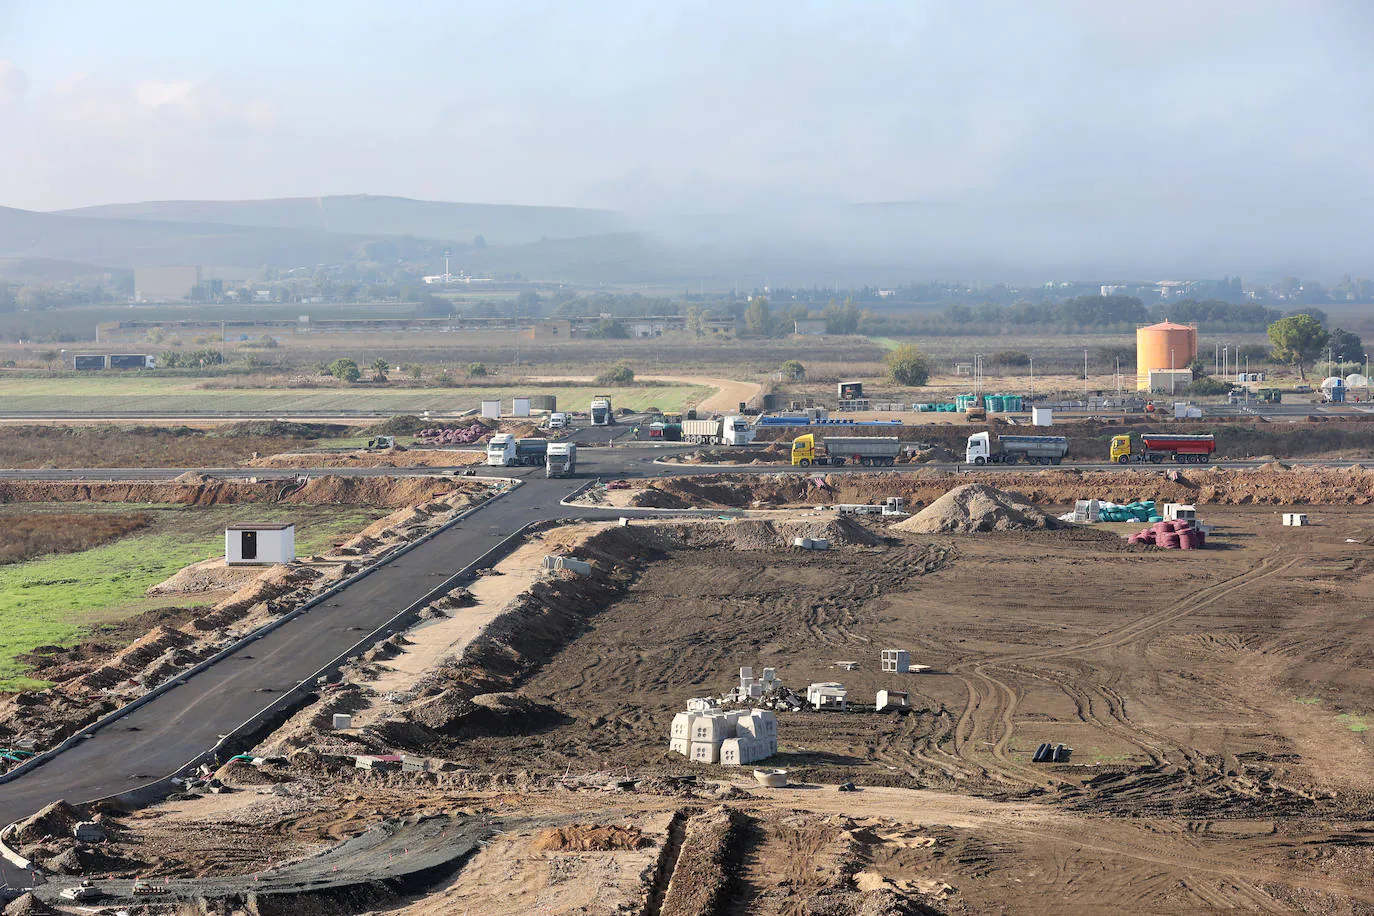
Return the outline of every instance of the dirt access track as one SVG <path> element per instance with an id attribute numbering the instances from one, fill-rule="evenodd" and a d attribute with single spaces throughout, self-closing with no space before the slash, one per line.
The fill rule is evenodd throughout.
<path id="1" fill-rule="evenodd" d="M 939 536 L 836 521 L 831 513 L 795 513 L 790 521 L 676 522 L 593 528 L 577 550 L 595 572 L 547 578 L 514 602 L 458 657 L 436 667 L 387 721 L 350 738 L 375 753 L 384 745 L 445 763 L 427 774 L 370 774 L 328 763 L 311 744 L 330 742 L 325 705 L 312 712 L 316 724 L 293 735 L 291 764 L 255 790 L 291 802 L 276 816 L 251 804 L 238 815 L 243 836 L 274 838 L 239 847 L 238 869 L 259 869 L 264 846 L 285 855 L 366 829 L 379 817 L 460 804 L 454 792 L 478 792 L 461 804 L 502 818 L 578 811 L 586 824 L 638 829 L 661 850 L 549 850 L 536 835 L 502 834 L 435 893 L 398 911 L 507 913 L 512 899 L 560 913 L 1042 913 L 1048 899 L 1089 912 L 1199 913 L 1241 908 L 1268 912 L 1371 913 L 1374 898 L 1366 877 L 1374 863 L 1374 766 L 1364 714 L 1374 705 L 1374 619 L 1355 611 L 1374 597 L 1374 523 L 1361 508 L 1322 508 L 1309 529 L 1282 529 L 1268 508 L 1208 507 L 1209 549 L 1184 552 L 1129 547 L 1113 532 L 1080 529 Z M 748 772 L 692 763 L 667 751 L 667 725 L 689 698 L 728 690 L 742 665 L 773 667 L 788 686 L 835 680 L 849 688 L 851 711 L 780 713 L 778 765 L 805 787 L 781 790 L 747 788 Z M 202 813 L 178 819 L 153 810 L 126 823 L 142 849 L 164 849 L 157 870 L 185 874 L 225 840 Z M 878 651 L 905 647 L 926 673 L 882 674 Z M 874 713 L 870 698 L 882 688 L 908 691 L 911 711 Z M 835 539 L 829 552 L 790 550 L 791 537 L 809 529 Z M 1072 747 L 1069 761 L 1035 765 L 1031 753 L 1044 741 Z M 673 892 L 675 874 L 720 876 L 718 884 Z M 834 791 L 842 780 L 858 784 L 853 795 Z M 362 671 L 353 696 L 368 695 Z"/>

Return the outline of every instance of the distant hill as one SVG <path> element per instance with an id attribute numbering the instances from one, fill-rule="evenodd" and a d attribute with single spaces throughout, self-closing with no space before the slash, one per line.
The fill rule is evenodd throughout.
<path id="1" fill-rule="evenodd" d="M 342 262 L 378 236 L 354 236 L 312 230 L 203 223 L 166 222 L 140 219 L 96 219 L 0 207 L 0 260 L 49 259 L 94 264 L 117 269 L 184 264 L 197 264 L 252 267 L 287 267 Z"/>
<path id="2" fill-rule="evenodd" d="M 515 245 L 550 239 L 603 235 L 625 230 L 623 217 L 611 211 L 569 208 L 436 202 L 386 196 L 348 195 L 311 198 L 291 198 L 237 201 L 162 201 L 96 206 L 64 211 L 56 215 L 90 218 L 248 226 L 372 236 L 415 236 L 468 244 L 480 234 L 489 245 Z"/>

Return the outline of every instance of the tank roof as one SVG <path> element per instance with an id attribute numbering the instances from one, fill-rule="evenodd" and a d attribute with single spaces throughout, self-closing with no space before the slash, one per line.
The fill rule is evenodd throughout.
<path id="1" fill-rule="evenodd" d="M 1138 330 L 1196 330 L 1196 324 L 1186 325 L 1172 322 L 1166 319 L 1154 325 L 1142 326 L 1138 326 Z"/>

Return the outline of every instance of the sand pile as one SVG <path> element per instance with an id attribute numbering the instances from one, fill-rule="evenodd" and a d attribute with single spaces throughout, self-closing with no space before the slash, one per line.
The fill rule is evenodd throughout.
<path id="1" fill-rule="evenodd" d="M 639 829 L 631 827 L 584 825 L 573 825 L 550 828 L 540 833 L 533 844 L 535 849 L 543 851 L 601 851 L 637 849 L 652 845 L 652 841 L 645 837 Z"/>
<path id="2" fill-rule="evenodd" d="M 6 916 L 47 916 L 58 912 L 40 901 L 31 893 L 25 893 L 7 905 L 3 911 Z"/>
<path id="3" fill-rule="evenodd" d="M 1059 527 L 1059 521 L 1017 495 L 982 484 L 968 484 L 953 489 L 917 514 L 895 526 L 901 530 L 924 533 L 973 533 L 977 532 L 1044 529 Z"/>
<path id="4" fill-rule="evenodd" d="M 78 811 L 64 801 L 56 801 L 27 818 L 17 822 L 11 838 L 17 844 L 27 844 L 50 839 L 67 838 L 71 836 L 76 823 L 84 819 Z"/>
<path id="5" fill-rule="evenodd" d="M 178 594 L 202 593 L 241 587 L 247 579 L 256 577 L 261 571 L 251 568 L 226 566 L 220 557 L 187 566 L 167 579 L 148 589 L 146 594 L 151 597 Z"/>

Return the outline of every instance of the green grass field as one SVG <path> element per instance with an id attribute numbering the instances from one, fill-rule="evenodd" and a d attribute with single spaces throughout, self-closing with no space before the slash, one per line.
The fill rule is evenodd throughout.
<path id="1" fill-rule="evenodd" d="M 499 387 L 435 388 L 373 387 L 368 385 L 333 388 L 208 388 L 203 379 L 146 374 L 122 376 L 0 379 L 0 409 L 57 415 L 103 413 L 163 415 L 226 412 L 264 412 L 288 416 L 294 413 L 354 413 L 415 414 L 426 410 L 440 414 L 452 414 L 478 408 L 482 399 L 500 399 L 508 411 L 512 396 L 545 393 L 555 394 L 562 408 L 586 411 L 592 397 L 605 388 L 522 385 Z M 608 389 L 616 406 L 639 410 L 654 406 L 666 411 L 680 411 L 710 394 L 710 388 L 664 384 Z"/>
<path id="2" fill-rule="evenodd" d="M 47 684 L 25 677 L 25 668 L 16 657 L 40 645 L 75 643 L 101 624 L 155 607 L 188 606 L 203 600 L 199 596 L 148 598 L 146 590 L 191 563 L 223 554 L 223 528 L 238 521 L 294 521 L 297 525 L 297 552 L 302 556 L 317 552 L 386 514 L 386 510 L 326 507 L 223 507 L 192 509 L 183 507 L 143 506 L 157 518 L 151 529 L 104 546 L 72 554 L 45 557 L 0 568 L 0 692 L 42 687 Z M 10 509 L 32 511 L 41 507 L 30 504 Z M 53 508 L 72 512 L 70 503 Z"/>

